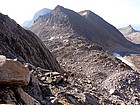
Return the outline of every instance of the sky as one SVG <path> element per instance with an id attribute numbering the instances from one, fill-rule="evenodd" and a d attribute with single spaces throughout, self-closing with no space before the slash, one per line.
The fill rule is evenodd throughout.
<path id="1" fill-rule="evenodd" d="M 90 10 L 98 15 L 108 22 L 113 25 L 117 28 L 123 27 L 127 26 L 131 24 L 135 29 L 140 30 L 140 0 L 0 0 L 0 12 L 7 15 L 11 18 L 15 20 L 18 24 L 22 24 L 24 21 L 32 19 L 34 14 L 39 10 L 43 8 L 53 9 L 58 5 L 60 5 L 66 8 L 73 10 L 77 12 L 85 10 Z"/>

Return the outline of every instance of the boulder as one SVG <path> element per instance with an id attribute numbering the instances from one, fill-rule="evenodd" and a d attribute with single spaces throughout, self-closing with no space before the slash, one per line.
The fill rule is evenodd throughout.
<path id="1" fill-rule="evenodd" d="M 4 59 L 7 57 L 1 56 L 0 57 L 0 76 L 1 74 L 0 79 L 0 84 L 4 84 L 9 85 L 11 84 L 16 85 L 27 85 L 29 83 L 30 77 L 30 73 L 28 68 L 26 67 L 24 67 L 24 65 L 17 61 L 15 61 L 11 59 Z"/>

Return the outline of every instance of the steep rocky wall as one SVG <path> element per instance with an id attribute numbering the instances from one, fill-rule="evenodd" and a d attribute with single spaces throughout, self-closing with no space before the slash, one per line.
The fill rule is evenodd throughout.
<path id="1" fill-rule="evenodd" d="M 6 57 L 14 59 L 16 58 L 20 61 L 23 62 L 30 63 L 35 66 L 37 66 L 48 69 L 53 71 L 57 71 L 61 73 L 63 72 L 63 71 L 58 63 L 54 57 L 50 52 L 45 46 L 41 40 L 34 34 L 31 32 L 24 29 L 13 20 L 8 17 L 8 16 L 1 14 L 0 15 L 0 53 L 1 55 L 5 55 Z"/>

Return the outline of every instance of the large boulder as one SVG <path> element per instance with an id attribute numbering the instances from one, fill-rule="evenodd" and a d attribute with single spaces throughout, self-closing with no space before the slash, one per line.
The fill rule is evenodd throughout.
<path id="1" fill-rule="evenodd" d="M 30 78 L 30 74 L 29 69 L 22 64 L 20 62 L 9 59 L 6 59 L 6 57 L 1 55 L 0 56 L 0 84 L 5 84 L 10 85 L 8 84 L 21 85 L 27 85 L 29 82 Z"/>

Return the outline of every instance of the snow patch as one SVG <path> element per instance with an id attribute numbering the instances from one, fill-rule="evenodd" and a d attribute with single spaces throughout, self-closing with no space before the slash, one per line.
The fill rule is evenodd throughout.
<path id="1" fill-rule="evenodd" d="M 125 59 L 119 54 L 117 53 L 113 53 L 113 57 L 114 56 L 119 59 L 126 64 L 131 67 L 135 67 L 133 66 L 135 65 Z"/>
<path id="2" fill-rule="evenodd" d="M 52 40 L 56 38 L 54 37 L 49 37 L 51 38 L 47 40 Z"/>
<path id="3" fill-rule="evenodd" d="M 81 15 L 87 15 L 87 12 L 85 12 Z"/>

